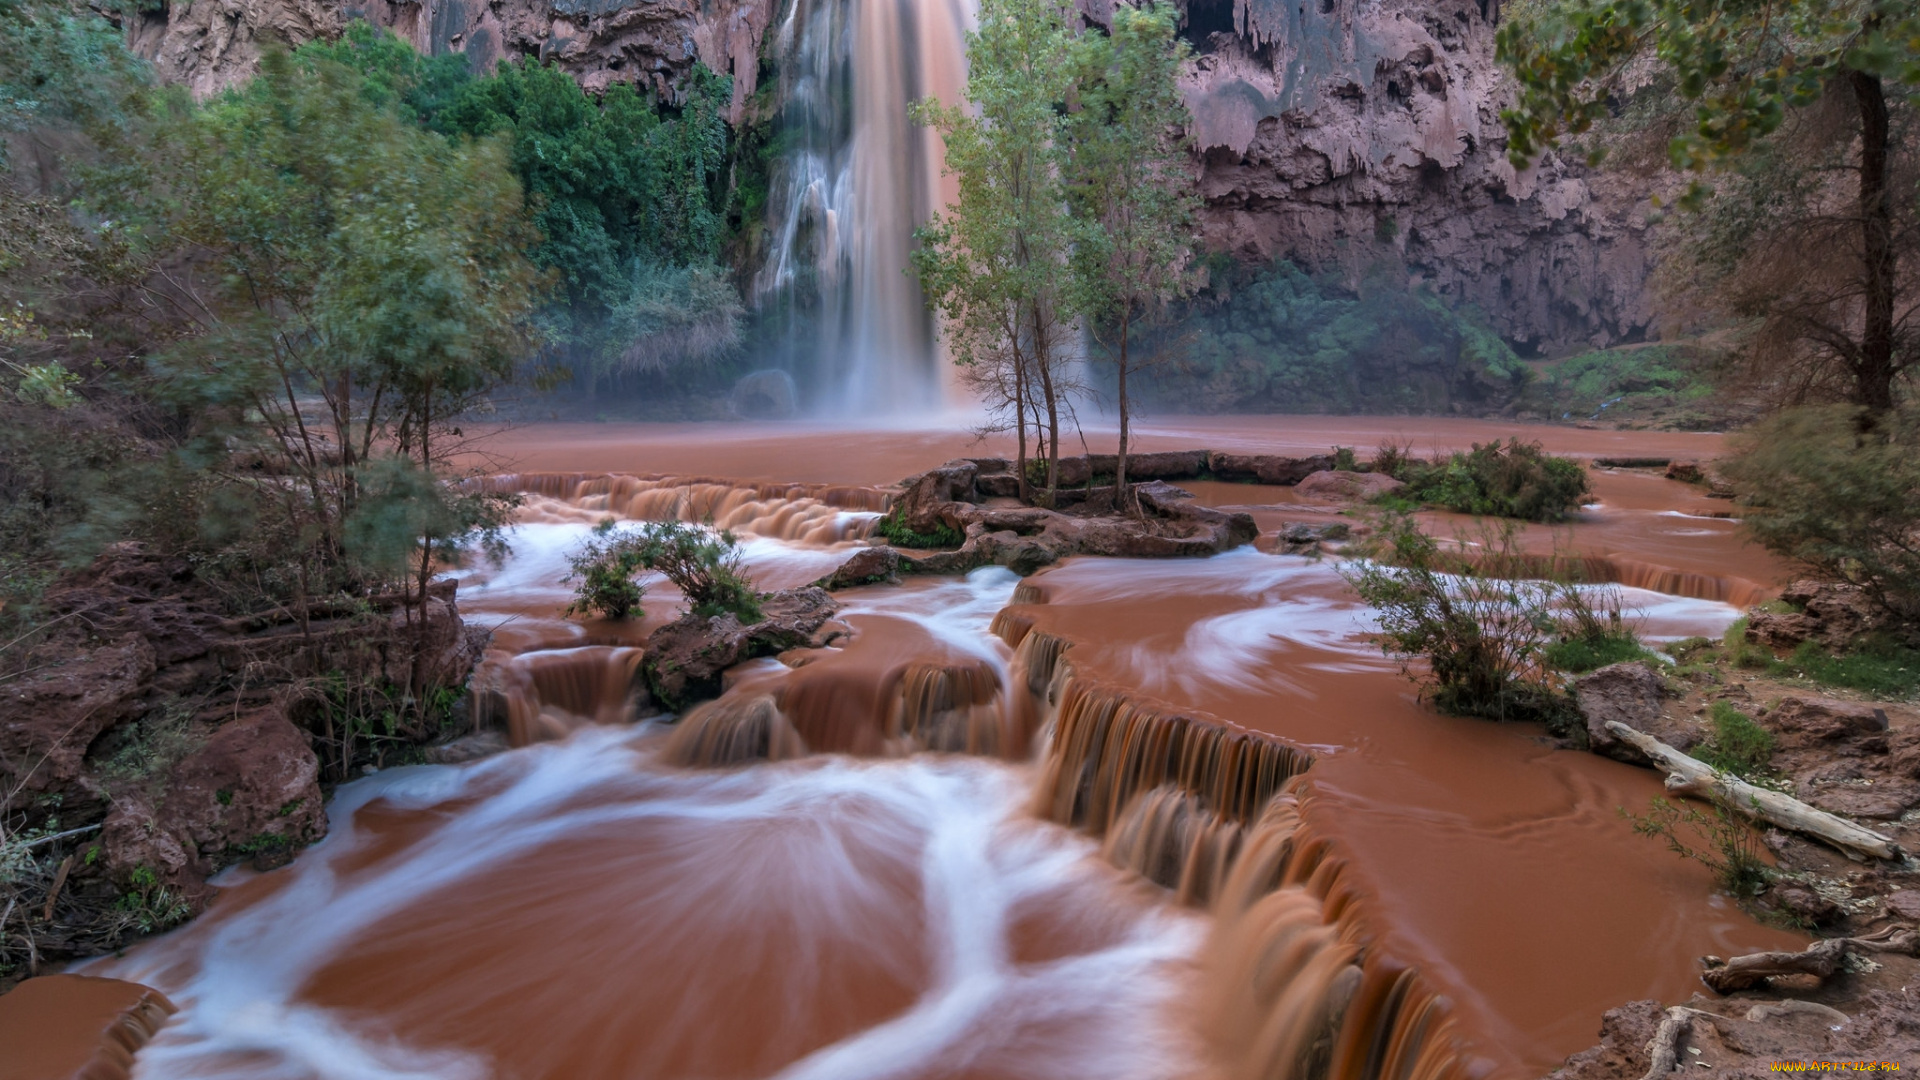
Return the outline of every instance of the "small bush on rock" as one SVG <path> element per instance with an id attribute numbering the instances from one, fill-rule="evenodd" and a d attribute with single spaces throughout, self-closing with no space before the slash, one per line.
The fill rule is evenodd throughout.
<path id="1" fill-rule="evenodd" d="M 1709 706 L 1709 721 L 1712 731 L 1708 741 L 1692 755 L 1716 769 L 1750 780 L 1764 777 L 1768 774 L 1775 743 L 1772 734 L 1757 724 L 1745 714 L 1724 701 L 1716 701 Z"/>
<path id="2" fill-rule="evenodd" d="M 610 519 L 596 528 L 596 537 L 569 559 L 574 569 L 566 580 L 580 582 L 567 612 L 599 611 L 611 618 L 620 618 L 637 609 L 642 591 L 630 578 L 641 569 L 660 572 L 684 595 L 691 613 L 702 616 L 732 614 L 743 624 L 761 620 L 760 596 L 741 571 L 737 538 L 729 531 L 718 531 L 677 521 L 649 522 L 634 530 L 617 531 Z"/>
<path id="3" fill-rule="evenodd" d="M 876 526 L 876 532 L 889 543 L 899 547 L 921 549 L 958 547 L 964 540 L 964 536 L 944 522 L 939 522 L 931 533 L 918 532 L 906 524 L 897 507 L 881 518 Z"/>
<path id="4" fill-rule="evenodd" d="M 1517 439 L 1474 445 L 1470 452 L 1456 452 L 1446 459 L 1420 463 L 1396 451 L 1386 463 L 1408 487 L 1399 497 L 1464 513 L 1552 523 L 1566 520 L 1578 507 L 1589 489 L 1585 468 L 1575 460 L 1546 454 L 1538 443 L 1522 443 Z"/>

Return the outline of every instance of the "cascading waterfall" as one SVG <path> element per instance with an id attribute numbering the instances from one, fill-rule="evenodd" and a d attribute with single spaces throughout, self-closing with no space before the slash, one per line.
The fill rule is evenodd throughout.
<path id="1" fill-rule="evenodd" d="M 764 311 L 785 310 L 790 320 L 787 365 L 804 365 L 808 348 L 817 379 L 810 398 L 815 411 L 833 415 L 896 414 L 937 408 L 944 396 L 932 321 L 908 264 L 913 230 L 945 202 L 938 135 L 912 125 L 907 106 L 924 97 L 955 101 L 964 78 L 964 34 L 972 19 L 972 0 L 793 0 L 778 30 L 783 138 L 790 144 L 771 181 L 768 259 L 755 280 L 756 300 Z M 801 311 L 812 313 L 811 334 L 804 330 Z"/>

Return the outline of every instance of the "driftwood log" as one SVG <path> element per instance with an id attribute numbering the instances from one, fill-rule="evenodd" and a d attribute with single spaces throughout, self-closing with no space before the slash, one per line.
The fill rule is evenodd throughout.
<path id="1" fill-rule="evenodd" d="M 1725 994 L 1752 988 L 1770 977 L 1788 975 L 1811 975 L 1823 981 L 1839 969 L 1850 952 L 1896 952 L 1912 955 L 1920 944 L 1920 933 L 1910 924 L 1897 924 L 1863 937 L 1822 939 L 1800 952 L 1768 952 L 1751 954 L 1716 963 L 1714 958 L 1708 958 L 1709 966 L 1702 976 L 1703 982 L 1717 993 Z"/>
<path id="2" fill-rule="evenodd" d="M 1665 786 L 1675 794 L 1713 798 L 1752 818 L 1827 842 L 1852 857 L 1869 856 L 1884 859 L 1900 859 L 1901 851 L 1891 839 L 1844 818 L 1817 809 L 1787 795 L 1756 786 L 1722 772 L 1628 725 L 1613 721 L 1607 723 L 1607 729 L 1648 756 L 1669 774 Z"/>

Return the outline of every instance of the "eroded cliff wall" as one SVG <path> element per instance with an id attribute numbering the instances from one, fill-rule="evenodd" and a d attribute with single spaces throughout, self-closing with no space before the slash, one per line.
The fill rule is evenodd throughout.
<path id="1" fill-rule="evenodd" d="M 1200 53 L 1185 84 L 1202 159 L 1200 181 L 1207 203 L 1203 226 L 1210 245 L 1248 259 L 1287 258 L 1358 281 L 1368 273 L 1404 274 L 1452 299 L 1475 304 L 1516 347 L 1558 353 L 1637 339 L 1651 329 L 1653 314 L 1645 286 L 1648 262 L 1644 194 L 1619 178 L 1591 174 L 1551 158 L 1519 174 L 1506 161 L 1499 112 L 1511 92 L 1492 55 L 1499 0 L 1189 0 L 1187 35 Z"/>
<path id="2" fill-rule="evenodd" d="M 1187 77 L 1209 246 L 1252 262 L 1284 257 L 1357 283 L 1377 273 L 1428 285 L 1450 299 L 1476 305 L 1521 352 L 1557 354 L 1640 339 L 1652 328 L 1644 196 L 1631 182 L 1550 159 L 1519 174 L 1506 162 L 1498 113 L 1510 93 L 1492 55 L 1499 0 L 1180 0 L 1198 56 Z M 369 0 L 364 8 L 327 0 L 169 0 L 165 8 L 137 16 L 129 37 L 166 77 L 206 95 L 246 75 L 271 39 L 293 44 L 337 34 L 351 16 L 365 16 L 431 53 L 464 52 L 480 71 L 502 58 L 529 56 L 552 60 L 591 88 L 626 80 L 668 92 L 697 60 L 735 78 L 735 110 L 755 90 L 761 44 L 773 20 L 789 16 L 785 0 Z M 1089 17 L 1104 22 L 1114 0 L 1078 0 Z"/>

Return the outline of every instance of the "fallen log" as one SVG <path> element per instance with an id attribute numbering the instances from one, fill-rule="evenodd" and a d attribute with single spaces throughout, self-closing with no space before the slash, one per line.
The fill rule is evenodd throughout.
<path id="1" fill-rule="evenodd" d="M 1760 821 L 1822 840 L 1854 858 L 1870 856 L 1888 860 L 1901 858 L 1900 848 L 1889 838 L 1836 815 L 1816 809 L 1788 795 L 1752 785 L 1734 776 L 1720 771 L 1624 723 L 1608 721 L 1607 730 L 1640 750 L 1667 772 L 1666 789 L 1675 794 L 1711 798 Z"/>
<path id="2" fill-rule="evenodd" d="M 1710 956 L 1701 980 L 1717 993 L 1726 994 L 1751 988 L 1772 977 L 1787 975 L 1810 975 L 1823 981 L 1835 973 L 1850 952 L 1897 952 L 1912 955 L 1920 944 L 1920 935 L 1911 924 L 1897 924 L 1865 937 L 1822 939 L 1800 952 L 1768 952 L 1745 955 L 1722 961 Z"/>
<path id="3" fill-rule="evenodd" d="M 1662 1080 L 1678 1068 L 1679 1042 L 1690 1030 L 1693 1017 L 1698 1016 L 1708 1017 L 1712 1015 L 1682 1006 L 1674 1006 L 1667 1009 L 1650 1046 L 1651 1056 L 1650 1065 L 1642 1080 Z"/>

